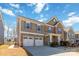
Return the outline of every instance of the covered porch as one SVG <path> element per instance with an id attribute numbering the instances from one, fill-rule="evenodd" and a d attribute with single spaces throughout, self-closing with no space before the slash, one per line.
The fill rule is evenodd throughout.
<path id="1" fill-rule="evenodd" d="M 53 34 L 51 33 L 47 35 L 48 39 L 48 43 L 54 42 L 58 42 L 59 46 L 60 45 L 60 41 L 62 41 L 61 34 Z"/>

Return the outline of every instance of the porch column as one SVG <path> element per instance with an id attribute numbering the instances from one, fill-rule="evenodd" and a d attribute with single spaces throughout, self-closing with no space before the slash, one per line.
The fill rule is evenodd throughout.
<path id="1" fill-rule="evenodd" d="M 58 38 L 58 43 L 60 46 L 60 40 L 61 40 L 59 35 Z"/>
<path id="2" fill-rule="evenodd" d="M 50 42 L 52 42 L 52 35 L 50 35 Z"/>
<path id="3" fill-rule="evenodd" d="M 67 34 L 67 42 L 68 40 L 68 32 Z"/>

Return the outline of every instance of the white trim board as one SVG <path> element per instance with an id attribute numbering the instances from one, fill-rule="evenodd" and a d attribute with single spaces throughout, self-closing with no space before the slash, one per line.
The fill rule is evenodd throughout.
<path id="1" fill-rule="evenodd" d="M 20 33 L 30 34 L 39 35 L 45 36 L 44 35 L 44 34 L 37 33 L 27 32 L 20 31 Z"/>

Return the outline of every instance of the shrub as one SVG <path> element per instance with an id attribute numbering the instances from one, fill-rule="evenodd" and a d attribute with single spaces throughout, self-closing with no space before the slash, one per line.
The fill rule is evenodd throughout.
<path id="1" fill-rule="evenodd" d="M 58 46 L 58 42 L 51 42 L 50 45 L 51 47 L 55 47 Z"/>
<path id="2" fill-rule="evenodd" d="M 60 46 L 63 46 L 63 41 L 60 41 Z"/>
<path id="3" fill-rule="evenodd" d="M 60 45 L 63 46 L 69 46 L 70 43 L 67 41 L 60 41 Z"/>

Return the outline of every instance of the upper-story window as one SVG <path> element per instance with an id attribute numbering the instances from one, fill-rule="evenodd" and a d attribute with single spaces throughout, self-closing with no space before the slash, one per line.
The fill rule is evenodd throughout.
<path id="1" fill-rule="evenodd" d="M 41 31 L 41 26 L 39 25 L 37 25 L 37 31 Z"/>
<path id="2" fill-rule="evenodd" d="M 51 27 L 48 27 L 48 31 L 49 33 L 53 30 L 52 29 Z"/>
<path id="3" fill-rule="evenodd" d="M 57 32 L 60 33 L 62 33 L 62 29 L 60 28 L 58 28 Z"/>
<path id="4" fill-rule="evenodd" d="M 30 23 L 26 23 L 26 25 L 25 25 L 27 29 L 31 28 L 32 24 Z"/>

